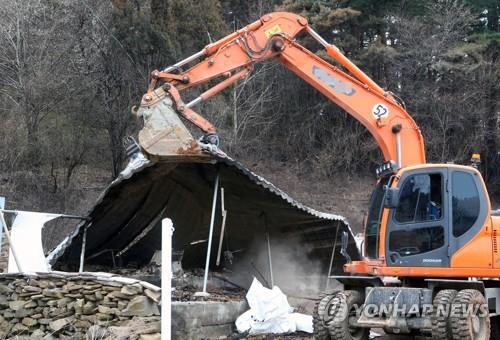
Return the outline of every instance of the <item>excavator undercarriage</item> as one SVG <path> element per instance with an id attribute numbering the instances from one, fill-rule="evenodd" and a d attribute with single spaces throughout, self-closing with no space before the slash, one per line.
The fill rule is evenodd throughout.
<path id="1" fill-rule="evenodd" d="M 396 285 L 395 280 L 386 286 L 382 280 L 376 280 L 372 277 L 336 277 L 339 281 L 344 282 L 344 290 L 325 292 L 319 296 L 313 316 L 315 339 L 367 339 L 369 329 L 383 330 L 386 334 L 417 335 L 430 336 L 434 339 L 497 339 L 500 334 L 498 322 L 500 310 L 500 286 L 497 280 L 470 281 L 466 280 L 431 280 L 415 281 L 409 286 Z M 375 282 L 379 285 L 372 286 Z"/>

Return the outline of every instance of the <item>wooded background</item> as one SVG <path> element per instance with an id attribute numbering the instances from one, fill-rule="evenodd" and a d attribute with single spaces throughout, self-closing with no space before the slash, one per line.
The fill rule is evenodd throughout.
<path id="1" fill-rule="evenodd" d="M 315 0 L 127 0 L 1 0 L 0 6 L 0 194 L 7 195 L 11 207 L 62 212 L 82 212 L 104 186 L 123 169 L 125 158 L 123 140 L 141 127 L 130 115 L 130 108 L 138 103 L 147 86 L 150 70 L 163 68 L 200 50 L 212 40 L 216 40 L 272 11 L 283 10 L 302 14 L 326 40 L 335 44 L 352 60 L 383 87 L 401 97 L 423 132 L 429 161 L 467 163 L 472 152 L 481 152 L 482 170 L 492 195 L 500 194 L 499 149 L 500 37 L 498 0 Z M 199 111 L 218 126 L 223 149 L 237 159 L 262 163 L 281 162 L 294 168 L 302 177 L 349 178 L 371 175 L 375 165 L 382 161 L 377 145 L 364 127 L 304 82 L 274 61 L 258 66 L 250 77 L 202 106 Z M 310 39 L 304 38 L 300 42 L 327 59 L 324 52 Z"/>

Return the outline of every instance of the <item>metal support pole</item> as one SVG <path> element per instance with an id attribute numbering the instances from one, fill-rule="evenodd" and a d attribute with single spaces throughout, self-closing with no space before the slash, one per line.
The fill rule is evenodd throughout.
<path id="1" fill-rule="evenodd" d="M 267 247 L 268 251 L 268 258 L 270 275 L 271 283 L 271 290 L 274 286 L 274 279 L 272 263 L 272 256 L 271 251 L 270 238 L 268 229 L 267 216 L 268 215 L 264 214 L 264 218 L 266 234 Z"/>
<path id="2" fill-rule="evenodd" d="M 3 227 L 4 227 L 3 223 L 0 222 L 0 251 L 1 251 L 3 243 Z M 0 195 L 0 209 L 2 209 L 2 211 L 5 207 L 5 197 L 1 197 Z"/>
<path id="3" fill-rule="evenodd" d="M 206 261 L 205 268 L 203 286 L 203 291 L 195 293 L 195 296 L 208 296 L 207 289 L 208 277 L 210 258 L 211 250 L 213 235 L 213 231 L 215 219 L 217 199 L 217 196 L 219 184 L 219 179 L 220 175 L 218 170 L 217 172 L 214 187 L 213 196 L 211 216 L 209 234 L 207 249 Z"/>
<path id="4" fill-rule="evenodd" d="M 0 221 L 5 227 L 5 234 L 6 238 L 9 243 L 9 246 L 17 266 L 18 272 L 23 273 L 22 268 L 14 246 L 11 240 L 10 235 L 7 224 L 5 220 L 4 213 L 3 211 L 0 211 Z"/>
<path id="5" fill-rule="evenodd" d="M 55 214 L 43 214 L 48 216 L 52 216 L 55 218 L 59 217 L 64 218 L 72 219 L 85 220 L 89 220 L 89 218 L 75 215 Z M 4 213 L 12 214 L 16 214 L 26 212 L 32 213 L 30 211 L 14 210 L 2 209 L 0 208 Z"/>
<path id="6" fill-rule="evenodd" d="M 112 260 L 113 268 L 116 268 L 116 264 L 114 251 L 112 248 L 111 252 L 111 256 Z"/>
<path id="7" fill-rule="evenodd" d="M 332 251 L 331 259 L 330 261 L 329 268 L 326 285 L 326 289 L 328 289 L 329 285 L 330 278 L 331 274 L 332 267 L 334 259 L 335 250 L 336 250 L 337 241 L 338 231 L 340 227 L 338 225 L 335 234 L 334 243 Z"/>
<path id="8" fill-rule="evenodd" d="M 271 283 L 271 290 L 273 286 L 274 288 L 274 280 L 272 262 L 271 249 L 270 245 L 270 241 L 269 232 L 266 232 L 267 245 L 268 251 L 268 255 L 269 267 Z"/>
<path id="9" fill-rule="evenodd" d="M 219 266 L 220 264 L 220 259 L 221 255 L 222 247 L 225 231 L 227 212 L 225 209 L 225 204 L 224 189 L 225 188 L 221 187 L 221 211 L 223 220 L 222 221 L 221 231 L 217 256 L 216 265 Z"/>
<path id="10" fill-rule="evenodd" d="M 80 259 L 79 273 L 82 273 L 84 268 L 85 251 L 86 241 L 87 232 L 87 228 L 88 227 L 84 226 L 84 230 L 82 238 L 82 246 L 81 250 Z"/>
<path id="11" fill-rule="evenodd" d="M 161 334 L 161 340 L 171 340 L 171 299 L 172 261 L 172 238 L 174 230 L 171 220 L 167 218 L 162 220 L 162 233 L 161 256 Z"/>

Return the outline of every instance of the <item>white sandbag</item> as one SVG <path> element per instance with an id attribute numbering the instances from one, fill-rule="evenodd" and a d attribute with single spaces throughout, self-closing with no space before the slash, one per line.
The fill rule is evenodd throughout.
<path id="1" fill-rule="evenodd" d="M 238 317 L 236 321 L 236 329 L 241 333 L 259 334 L 270 333 L 274 334 L 291 333 L 298 331 L 313 333 L 312 316 L 298 313 L 293 313 L 293 308 L 289 305 L 286 297 L 276 285 L 271 289 L 264 287 L 255 277 L 246 296 L 250 309 Z"/>
<path id="2" fill-rule="evenodd" d="M 249 332 L 251 334 L 266 334 L 268 333 L 275 334 L 292 333 L 296 331 L 296 326 L 294 320 L 289 316 L 292 314 L 286 314 L 281 316 L 275 317 L 262 322 L 255 320 L 252 324 L 252 326 Z"/>
<path id="3" fill-rule="evenodd" d="M 270 319 L 276 317 L 288 314 L 291 310 L 286 297 L 277 286 L 274 286 L 272 290 L 265 287 L 255 278 L 254 279 L 251 286 L 246 296 L 248 302 L 254 318 L 261 321 L 265 321 Z"/>
<path id="4" fill-rule="evenodd" d="M 239 333 L 244 333 L 250 331 L 251 328 L 253 324 L 252 314 L 252 310 L 250 309 L 239 316 L 236 320 L 235 324 L 237 329 Z"/>
<path id="5" fill-rule="evenodd" d="M 289 314 L 289 316 L 296 326 L 296 330 L 309 333 L 313 333 L 313 319 L 311 315 L 308 315 L 300 313 L 291 313 L 293 314 Z"/>

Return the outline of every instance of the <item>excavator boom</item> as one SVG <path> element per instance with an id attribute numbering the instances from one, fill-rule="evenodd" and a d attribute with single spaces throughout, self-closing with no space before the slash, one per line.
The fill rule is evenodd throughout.
<path id="1" fill-rule="evenodd" d="M 162 71 L 153 71 L 151 75 L 152 79 L 148 91 L 143 98 L 138 112 L 145 120 L 145 127 L 139 135 L 139 143 L 144 152 L 151 157 L 161 161 L 178 160 L 179 156 L 187 158 L 191 157 L 204 158 L 198 144 L 179 120 L 172 117 L 175 111 L 207 134 L 212 135 L 216 133 L 215 127 L 204 118 L 192 110 L 195 105 L 213 96 L 251 73 L 254 64 L 272 59 L 278 61 L 327 97 L 364 125 L 370 132 L 380 147 L 386 161 L 393 161 L 400 167 L 425 163 L 425 150 L 422 136 L 418 127 L 402 105 L 391 93 L 385 91 L 341 53 L 336 46 L 329 44 L 312 29 L 305 18 L 292 13 L 276 12 L 264 16 L 259 20 L 207 46 L 203 50 L 184 60 Z M 297 37 L 304 32 L 308 33 L 322 45 L 330 57 L 337 62 L 338 66 L 332 65 L 307 49 L 296 41 Z M 180 96 L 183 92 L 196 86 L 219 80 L 217 84 L 186 104 Z M 197 62 L 183 72 L 182 67 Z M 163 86 L 158 86 L 158 82 L 163 82 Z"/>

